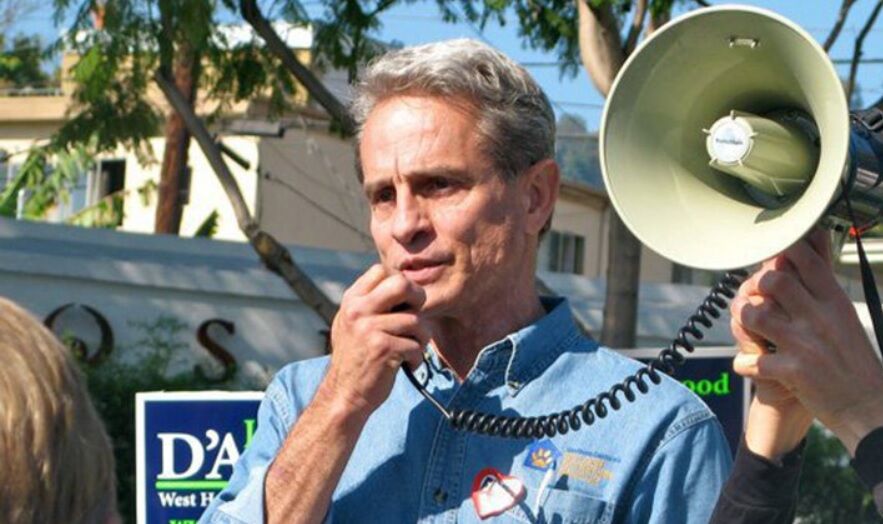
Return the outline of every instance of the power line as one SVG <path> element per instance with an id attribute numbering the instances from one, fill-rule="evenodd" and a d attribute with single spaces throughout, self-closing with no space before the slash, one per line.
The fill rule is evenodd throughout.
<path id="1" fill-rule="evenodd" d="M 876 65 L 883 64 L 883 57 L 879 58 L 875 58 L 859 59 L 858 62 L 860 64 L 874 64 Z M 833 59 L 830 61 L 836 65 L 851 65 L 853 59 L 840 58 L 836 59 Z"/>
<path id="2" fill-rule="evenodd" d="M 323 179 L 314 175 L 300 166 L 288 157 L 286 152 L 282 150 L 280 146 L 275 143 L 271 140 L 265 140 L 261 142 L 274 150 L 288 167 L 296 171 L 300 174 L 308 178 L 313 182 L 331 192 L 339 192 L 340 187 L 334 185 L 327 182 Z"/>
<path id="3" fill-rule="evenodd" d="M 594 103 L 589 103 L 566 101 L 555 100 L 551 102 L 561 106 L 576 107 L 590 109 L 594 109 L 601 110 L 604 108 L 604 104 Z"/>
<path id="4" fill-rule="evenodd" d="M 265 180 L 276 183 L 299 196 L 305 200 L 320 212 L 346 228 L 354 232 L 364 240 L 372 240 L 371 237 L 348 222 L 323 206 L 288 182 L 274 175 L 268 171 L 264 171 L 261 175 Z"/>
<path id="5" fill-rule="evenodd" d="M 560 61 L 531 61 L 529 62 L 521 62 L 520 65 L 526 68 L 560 67 L 567 62 Z M 883 64 L 883 57 L 876 57 L 872 58 L 863 58 L 858 61 L 859 64 L 865 64 L 878 65 Z M 837 65 L 851 64 L 852 60 L 851 58 L 837 58 L 835 59 L 831 59 L 831 62 Z"/>
<path id="6" fill-rule="evenodd" d="M 812 33 L 823 33 L 827 34 L 831 32 L 831 28 L 823 27 L 806 27 L 805 30 Z M 843 26 L 842 31 L 853 33 L 857 33 L 861 30 L 859 28 L 853 25 L 854 26 Z M 871 33 L 883 32 L 883 28 L 873 28 L 868 31 Z"/>
<path id="7" fill-rule="evenodd" d="M 591 133 L 587 131 L 585 132 L 558 132 L 554 135 L 556 139 L 577 139 L 581 140 L 586 139 L 598 139 L 598 133 Z"/>
<path id="8" fill-rule="evenodd" d="M 500 49 L 492 43 L 484 36 L 483 31 L 476 27 L 472 21 L 465 18 L 467 25 L 477 37 L 485 43 L 495 48 Z"/>
<path id="9" fill-rule="evenodd" d="M 466 19 L 466 23 L 476 36 L 486 44 L 499 50 L 499 47 L 497 46 L 484 36 L 483 31 L 478 29 L 470 20 Z M 558 111 L 562 113 L 567 113 L 563 106 L 564 104 L 554 100 L 550 100 L 550 102 Z"/>
<path id="10" fill-rule="evenodd" d="M 266 180 L 276 183 L 304 199 L 318 210 L 339 224 L 355 232 L 369 246 L 373 246 L 373 239 L 346 219 L 340 216 L 312 198 L 292 184 L 274 175 L 268 171 L 264 171 L 260 176 Z M 279 158 L 289 167 L 323 188 L 339 195 L 341 188 L 328 183 L 324 180 L 314 176 L 291 159 L 287 155 L 273 140 L 264 140 L 264 144 L 275 150 Z M 352 196 L 356 196 L 344 182 L 344 190 Z M 347 209 L 345 202 L 341 200 L 341 204 Z"/>
<path id="11" fill-rule="evenodd" d="M 351 177 L 342 176 L 331 161 L 325 151 L 320 140 L 315 139 L 312 135 L 307 122 L 303 115 L 299 113 L 298 118 L 301 124 L 303 134 L 308 152 L 310 147 L 314 147 L 316 151 L 321 158 L 321 162 L 326 174 L 330 174 L 344 188 L 344 192 L 352 196 L 357 196 L 359 203 L 364 202 L 364 198 L 358 198 L 362 195 L 360 191 L 354 191 L 350 185 Z M 353 214 L 354 210 L 345 200 L 344 196 L 340 191 L 336 192 L 339 202 L 346 212 L 348 219 L 354 223 L 357 221 L 357 217 Z"/>
<path id="12" fill-rule="evenodd" d="M 418 14 L 389 14 L 385 15 L 385 18 L 396 20 L 421 20 L 437 22 L 448 24 L 448 22 L 446 22 L 437 14 Z"/>

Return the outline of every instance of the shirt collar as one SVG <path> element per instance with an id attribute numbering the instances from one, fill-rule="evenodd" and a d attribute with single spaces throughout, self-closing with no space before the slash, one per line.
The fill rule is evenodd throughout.
<path id="1" fill-rule="evenodd" d="M 562 297 L 543 297 L 541 300 L 547 314 L 532 324 L 513 333 L 508 336 L 513 348 L 506 372 L 505 381 L 510 394 L 514 395 L 529 382 L 540 375 L 557 359 L 560 354 L 580 338 L 581 334 L 574 321 L 568 301 Z"/>
<path id="2" fill-rule="evenodd" d="M 548 366 L 565 350 L 582 335 L 574 321 L 568 301 L 562 297 L 541 297 L 542 305 L 547 313 L 535 322 L 484 348 L 477 357 L 473 372 L 477 369 L 484 375 L 495 374 L 494 369 L 505 370 L 504 380 L 509 392 L 513 396 L 528 383 L 542 374 Z M 436 372 L 444 370 L 444 365 L 434 349 L 430 344 L 424 356 Z"/>

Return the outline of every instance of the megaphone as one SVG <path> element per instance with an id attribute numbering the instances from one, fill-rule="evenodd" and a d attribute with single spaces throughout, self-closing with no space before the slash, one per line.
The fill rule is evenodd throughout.
<path id="1" fill-rule="evenodd" d="M 818 222 L 843 233 L 854 222 L 874 224 L 883 208 L 883 157 L 866 124 L 851 118 L 841 81 L 824 50 L 800 27 L 774 12 L 746 6 L 719 6 L 690 12 L 654 33 L 629 57 L 614 82 L 604 110 L 599 143 L 601 168 L 611 201 L 627 227 L 648 247 L 672 261 L 695 268 L 718 270 L 749 266 L 782 251 L 807 233 Z"/>

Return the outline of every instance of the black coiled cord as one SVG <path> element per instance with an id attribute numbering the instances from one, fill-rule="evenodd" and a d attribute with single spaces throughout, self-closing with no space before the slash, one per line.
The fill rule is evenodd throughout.
<path id="1" fill-rule="evenodd" d="M 687 359 L 679 351 L 679 347 L 690 354 L 695 350 L 692 340 L 701 340 L 704 336 L 701 326 L 707 329 L 711 327 L 714 319 L 718 319 L 747 275 L 745 270 L 735 270 L 729 272 L 714 286 L 701 304 L 682 327 L 667 348 L 663 349 L 657 357 L 631 376 L 582 404 L 555 414 L 532 417 L 515 417 L 489 414 L 470 410 L 448 410 L 433 397 L 407 367 L 402 365 L 407 377 L 423 396 L 435 406 L 456 429 L 505 438 L 532 438 L 551 437 L 580 429 L 583 425 L 590 426 L 598 419 L 606 417 L 611 409 L 615 411 L 622 407 L 624 401 L 633 402 L 637 399 L 636 391 L 645 394 L 651 388 L 647 381 L 655 385 L 661 382 L 660 371 L 670 374 Z"/>

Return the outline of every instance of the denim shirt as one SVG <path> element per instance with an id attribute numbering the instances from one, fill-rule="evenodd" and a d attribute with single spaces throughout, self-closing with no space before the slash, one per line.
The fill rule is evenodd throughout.
<path id="1" fill-rule="evenodd" d="M 633 522 L 682 522 L 707 523 L 731 465 L 731 454 L 719 423 L 706 405 L 678 382 L 666 376 L 660 385 L 651 385 L 650 391 L 587 427 L 548 439 L 506 439 L 454 430 L 400 373 L 389 397 L 369 418 L 332 496 L 326 522 L 480 522 L 471 494 L 477 475 L 488 467 L 522 482 L 527 492 L 520 502 L 494 518 L 499 522 L 561 522 L 584 523 Z M 548 312 L 542 319 L 483 349 L 462 384 L 430 354 L 430 365 L 421 368 L 430 392 L 447 407 L 524 416 L 548 414 L 572 408 L 636 371 L 640 364 L 604 348 L 579 334 L 565 300 L 545 302 Z M 281 370 L 269 386 L 259 410 L 257 430 L 250 445 L 235 466 L 229 485 L 217 496 L 201 518 L 200 523 L 263 523 L 263 485 L 266 471 L 300 413 L 306 408 L 324 375 L 328 357 L 292 363 Z M 322 455 L 321 446 L 311 452 Z"/>

